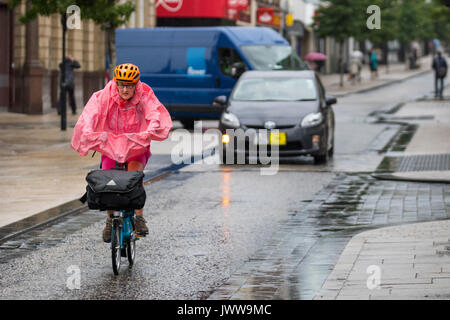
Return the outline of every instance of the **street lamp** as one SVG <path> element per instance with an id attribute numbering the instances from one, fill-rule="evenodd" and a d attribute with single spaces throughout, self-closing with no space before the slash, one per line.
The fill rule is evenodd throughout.
<path id="1" fill-rule="evenodd" d="M 66 131 L 67 126 L 66 99 L 66 95 L 65 72 L 65 58 L 66 34 L 67 28 L 66 24 L 67 18 L 66 13 L 61 14 L 62 34 L 62 55 L 60 87 L 60 103 L 59 108 L 60 106 L 61 122 L 61 131 Z"/>

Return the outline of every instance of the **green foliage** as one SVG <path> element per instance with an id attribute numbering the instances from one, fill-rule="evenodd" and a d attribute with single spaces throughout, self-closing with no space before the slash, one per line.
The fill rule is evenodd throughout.
<path id="1" fill-rule="evenodd" d="M 314 17 L 314 23 L 316 27 L 316 31 L 320 37 L 332 37 L 339 41 L 345 40 L 349 37 L 358 37 L 361 33 L 361 28 L 365 19 L 365 9 L 361 1 L 355 0 L 328 0 L 329 5 L 320 7 L 317 11 L 318 15 Z"/>
<path id="2" fill-rule="evenodd" d="M 76 3 L 81 9 L 81 17 L 85 19 L 92 19 L 96 23 L 104 27 L 109 27 L 116 28 L 124 24 L 129 18 L 131 14 L 135 9 L 134 5 L 131 1 L 127 1 L 127 2 L 121 5 L 116 5 L 117 0 L 98 0 L 94 1 L 88 0 L 77 0 Z"/>
<path id="3" fill-rule="evenodd" d="M 450 41 L 450 7 L 445 6 L 444 0 L 434 0 L 433 3 L 434 5 L 431 11 L 431 15 L 433 23 L 433 28 L 436 38 L 446 41 Z"/>
<path id="4" fill-rule="evenodd" d="M 318 9 L 318 16 L 314 17 L 314 26 L 317 32 L 320 37 L 332 37 L 339 41 L 343 40 L 349 37 L 353 37 L 359 40 L 367 39 L 376 44 L 384 43 L 388 41 L 397 39 L 401 42 L 406 43 L 416 40 L 430 39 L 436 37 L 443 39 L 449 39 L 450 35 L 450 8 L 444 6 L 444 0 L 433 0 L 430 2 L 423 0 L 329 0 L 327 4 Z M 371 5 L 376 5 L 380 7 L 381 19 L 381 29 L 368 29 L 366 23 L 370 15 L 367 12 L 367 8 Z"/>
<path id="5" fill-rule="evenodd" d="M 406 1 L 402 1 L 398 8 L 398 29 L 397 38 L 402 42 L 406 43 L 415 40 L 420 40 L 429 38 L 433 36 L 433 33 L 431 17 L 431 4 L 427 4 L 424 0 L 410 0 Z"/>

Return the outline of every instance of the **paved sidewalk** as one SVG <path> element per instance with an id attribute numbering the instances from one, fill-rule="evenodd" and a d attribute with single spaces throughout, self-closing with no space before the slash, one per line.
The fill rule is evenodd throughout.
<path id="1" fill-rule="evenodd" d="M 73 129 L 79 115 L 68 115 L 67 131 L 60 131 L 60 116 L 54 111 L 44 115 L 28 115 L 12 113 L 0 113 L 0 177 L 0 201 L 2 205 L 0 209 L 0 228 L 5 226 L 53 208 L 57 211 L 74 209 L 75 200 L 80 198 L 84 192 L 86 185 L 85 176 L 91 170 L 99 167 L 100 159 L 100 154 L 91 152 L 85 157 L 79 156 L 70 146 Z M 171 142 L 152 142 L 152 155 L 170 154 Z M 149 161 L 148 167 L 154 168 L 153 161 Z M 82 203 L 76 202 L 78 206 Z"/>
<path id="2" fill-rule="evenodd" d="M 361 233 L 353 237 L 341 255 L 333 270 L 314 299 L 450 299 L 450 219 L 441 221 L 417 223 L 393 227 L 387 227 Z M 388 180 L 450 184 L 450 100 L 448 95 L 443 101 L 430 98 L 406 104 L 396 113 L 384 120 L 399 122 L 404 121 L 417 126 L 417 130 L 403 153 L 392 157 L 397 164 L 392 173 L 374 175 L 375 177 Z M 415 196 L 411 194 L 409 198 L 410 204 L 403 200 L 402 205 L 413 207 L 413 202 L 417 204 L 424 214 L 434 208 L 444 212 L 447 205 L 442 200 L 450 195 L 445 191 L 432 195 Z M 424 188 L 430 184 L 423 184 Z"/>
<path id="3" fill-rule="evenodd" d="M 340 74 L 321 75 L 321 79 L 326 89 L 328 94 L 339 97 L 354 93 L 361 92 L 388 85 L 393 83 L 402 81 L 420 74 L 431 71 L 431 56 L 427 56 L 419 59 L 418 64 L 420 67 L 414 70 L 407 70 L 405 63 L 397 63 L 389 65 L 388 69 L 383 65 L 380 66 L 378 72 L 378 78 L 374 79 L 371 79 L 370 71 L 368 65 L 363 65 L 363 68 L 361 72 L 361 81 L 354 84 L 348 79 L 348 75 L 344 74 L 344 86 L 340 87 Z"/>
<path id="4" fill-rule="evenodd" d="M 393 116 L 384 116 L 384 121 L 391 121 L 397 123 L 401 122 L 417 126 L 417 130 L 403 153 L 398 157 L 400 160 L 397 167 L 393 168 L 393 172 L 389 173 L 374 175 L 377 177 L 386 179 L 412 181 L 435 182 L 450 183 L 450 139 L 446 138 L 450 136 L 450 96 L 446 96 L 444 100 L 437 100 L 431 97 L 418 101 L 408 103 L 400 108 Z M 450 85 L 445 89 L 450 90 Z"/>
<path id="5" fill-rule="evenodd" d="M 383 228 L 361 233 L 352 238 L 341 255 L 335 267 L 314 299 L 318 300 L 331 299 L 343 299 L 347 300 L 364 299 L 399 299 L 403 300 L 414 299 L 450 299 L 450 220 L 445 220 Z"/>

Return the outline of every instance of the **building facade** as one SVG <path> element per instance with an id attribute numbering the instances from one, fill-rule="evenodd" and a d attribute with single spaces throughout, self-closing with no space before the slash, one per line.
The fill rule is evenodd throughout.
<path id="1" fill-rule="evenodd" d="M 286 39 L 290 42 L 292 47 L 296 50 L 298 55 L 303 58 L 310 52 L 315 51 L 314 34 L 312 26 L 314 13 L 318 5 L 318 3 L 314 1 L 300 0 L 285 0 L 284 6 L 287 12 L 293 16 L 293 24 L 290 26 L 286 26 L 285 35 Z"/>
<path id="2" fill-rule="evenodd" d="M 26 7 L 25 3 L 12 10 L 7 5 L 7 0 L 0 1 L 0 31 L 2 40 L 0 46 L 0 108 L 7 111 L 31 114 L 41 114 L 49 112 L 56 107 L 59 95 L 59 65 L 62 60 L 62 28 L 60 15 L 40 16 L 25 25 L 18 20 L 24 14 Z M 71 56 L 80 63 L 81 68 L 75 72 L 76 99 L 78 106 L 83 105 L 90 95 L 104 85 L 104 72 L 105 68 L 104 51 L 104 32 L 91 21 L 81 21 L 79 29 L 68 29 L 66 35 L 66 54 Z"/>
<path id="3" fill-rule="evenodd" d="M 34 20 L 24 25 L 19 20 L 26 10 L 25 2 L 15 9 L 10 9 L 7 5 L 8 0 L 0 0 L 0 85 L 0 110 L 32 114 L 40 114 L 50 112 L 56 108 L 59 96 L 59 65 L 62 60 L 62 33 L 61 18 L 59 14 L 48 16 L 39 16 Z M 119 0 L 118 3 L 133 2 L 136 8 L 123 28 L 146 28 L 158 26 L 218 26 L 222 25 L 239 26 L 268 26 L 281 33 L 297 51 L 301 58 L 313 49 L 313 38 L 311 25 L 314 6 L 309 0 L 138 0 Z M 75 71 L 75 96 L 78 108 L 85 104 L 93 92 L 102 88 L 105 83 L 106 56 L 105 51 L 105 33 L 95 22 L 81 20 L 80 27 L 66 30 L 66 55 L 70 55 L 81 64 L 81 68 Z M 286 25 L 286 17 L 289 13 L 293 17 L 291 25 Z"/>

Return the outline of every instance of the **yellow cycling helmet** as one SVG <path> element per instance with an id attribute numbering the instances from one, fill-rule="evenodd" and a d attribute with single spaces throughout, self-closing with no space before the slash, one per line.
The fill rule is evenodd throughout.
<path id="1" fill-rule="evenodd" d="M 140 72 L 138 67 L 137 66 L 130 63 L 124 63 L 126 64 L 121 64 L 115 67 L 114 72 L 114 80 L 126 83 L 133 83 L 133 84 L 138 82 L 140 78 Z"/>

